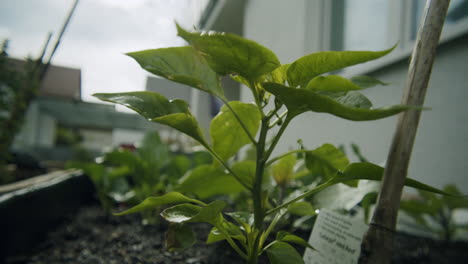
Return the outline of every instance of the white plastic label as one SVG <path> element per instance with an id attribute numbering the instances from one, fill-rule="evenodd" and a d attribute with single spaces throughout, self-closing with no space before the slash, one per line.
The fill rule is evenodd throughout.
<path id="1" fill-rule="evenodd" d="M 317 251 L 306 249 L 304 256 L 304 260 L 306 264 L 356 264 L 358 261 L 362 239 L 368 228 L 369 227 L 362 222 L 339 214 L 326 209 L 321 209 L 314 226 L 309 242 Z"/>

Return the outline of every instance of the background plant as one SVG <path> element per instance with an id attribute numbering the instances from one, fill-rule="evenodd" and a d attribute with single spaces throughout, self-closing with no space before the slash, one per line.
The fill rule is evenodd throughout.
<path id="1" fill-rule="evenodd" d="M 419 191 L 419 197 L 415 199 L 406 199 L 401 201 L 400 208 L 413 219 L 415 223 L 414 228 L 434 234 L 439 238 L 449 242 L 453 239 L 456 233 L 468 228 L 468 223 L 457 223 L 454 218 L 454 214 L 457 209 L 468 209 L 468 197 L 458 198 L 443 196 L 438 196 L 432 193 L 423 191 Z M 455 185 L 446 185 L 443 191 L 455 194 L 462 195 L 461 193 Z"/>
<path id="2" fill-rule="evenodd" d="M 351 121 L 370 121 L 390 116 L 415 107 L 402 105 L 373 109 L 371 101 L 358 91 L 381 82 L 368 77 L 343 78 L 337 75 L 322 75 L 346 67 L 376 59 L 389 53 L 392 49 L 374 52 L 368 51 L 320 52 L 307 55 L 289 64 L 281 64 L 273 52 L 255 42 L 232 34 L 189 32 L 178 26 L 178 35 L 188 42 L 191 46 L 156 49 L 129 53 L 145 70 L 169 80 L 185 84 L 218 97 L 225 104 L 211 122 L 210 128 L 211 144 L 205 137 L 186 102 L 176 99 L 171 101 L 159 94 L 148 92 L 136 92 L 94 95 L 102 100 L 125 105 L 151 121 L 169 126 L 193 138 L 209 151 L 215 160 L 213 164 L 197 167 L 192 172 L 200 180 L 193 183 L 202 185 L 203 189 L 227 192 L 235 188 L 242 189 L 252 197 L 252 211 L 223 213 L 226 203 L 220 199 L 208 203 L 186 196 L 179 192 L 171 192 L 161 196 L 148 198 L 140 204 L 118 215 L 143 211 L 165 205 L 173 205 L 162 212 L 160 216 L 175 224 L 170 231 L 173 237 L 193 238 L 186 224 L 194 222 L 205 222 L 215 226 L 207 241 L 226 240 L 239 255 L 249 263 L 257 263 L 259 255 L 266 253 L 272 263 L 303 263 L 302 258 L 290 243 L 310 247 L 305 240 L 287 232 L 279 231 L 272 243 L 265 243 L 281 217 L 297 203 L 319 191 L 341 182 L 354 185 L 358 179 L 380 180 L 384 168 L 368 163 L 343 163 L 319 167 L 324 170 L 325 182 L 311 189 L 306 190 L 292 198 L 271 204 L 272 189 L 268 182 L 271 177 L 270 166 L 279 187 L 291 179 L 292 154 L 309 151 L 302 149 L 295 150 L 273 157 L 274 149 L 291 121 L 296 117 L 306 112 L 328 113 Z M 250 88 L 255 103 L 227 101 L 220 83 L 220 76 L 227 75 Z M 241 148 L 250 143 L 254 145 L 256 160 L 236 161 L 232 158 Z M 437 192 L 441 191 L 409 179 L 407 185 Z M 311 166 L 320 166 L 321 155 L 313 155 Z M 216 184 L 219 178 L 230 179 L 232 183 L 228 186 Z M 331 156 L 325 144 L 323 156 Z M 183 243 L 186 247 L 192 243 Z"/>
<path id="3" fill-rule="evenodd" d="M 97 162 L 85 162 L 77 161 L 71 162 L 66 166 L 82 169 L 90 178 L 96 189 L 96 194 L 99 201 L 104 210 L 108 213 L 119 204 L 124 203 L 131 205 L 136 205 L 143 201 L 148 196 L 160 195 L 173 190 L 177 185 L 178 180 L 192 167 L 211 162 L 211 158 L 208 153 L 201 151 L 188 154 L 184 153 L 174 153 L 169 150 L 167 144 L 162 142 L 157 131 L 146 133 L 138 148 L 132 149 L 124 148 L 120 147 L 103 155 Z M 143 212 L 144 221 L 148 223 L 155 223 L 157 219 L 154 216 L 154 212 L 150 211 Z"/>

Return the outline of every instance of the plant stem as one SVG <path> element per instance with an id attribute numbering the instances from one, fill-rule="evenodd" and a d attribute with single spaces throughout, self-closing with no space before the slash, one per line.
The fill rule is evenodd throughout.
<path id="1" fill-rule="evenodd" d="M 275 126 L 276 126 L 276 124 L 282 120 L 282 118 L 288 114 L 288 111 L 283 111 L 285 112 L 281 113 L 279 117 L 269 125 L 269 128 L 271 128 Z"/>
<path id="2" fill-rule="evenodd" d="M 285 210 L 278 212 L 278 213 L 274 218 L 267 229 L 263 234 L 261 238 L 260 245 L 264 245 L 263 244 L 268 237 L 269 235 L 273 230 L 278 222 L 281 218 L 286 212 L 286 210 Z"/>
<path id="3" fill-rule="evenodd" d="M 265 152 L 266 139 L 268 130 L 268 123 L 265 116 L 262 120 L 257 148 L 256 171 L 253 187 L 253 194 L 254 210 L 254 226 L 260 233 L 263 229 L 264 210 L 263 206 L 262 183 L 264 171 L 266 160 L 264 156 Z"/>
<path id="4" fill-rule="evenodd" d="M 236 112 L 234 110 L 229 103 L 229 101 L 225 98 L 221 98 L 223 101 L 233 114 L 236 119 L 243 129 L 251 141 L 254 145 L 257 145 L 257 143 L 253 136 L 249 131 L 245 124 L 240 118 Z"/>
<path id="5" fill-rule="evenodd" d="M 291 119 L 288 115 L 285 119 L 278 132 L 273 139 L 273 140 L 270 146 L 265 155 L 265 160 L 267 160 L 272 153 L 278 142 L 288 125 L 292 118 Z"/>

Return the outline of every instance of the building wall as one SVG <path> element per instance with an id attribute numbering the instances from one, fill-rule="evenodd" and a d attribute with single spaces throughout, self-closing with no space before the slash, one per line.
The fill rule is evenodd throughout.
<path id="1" fill-rule="evenodd" d="M 451 41 L 439 48 L 425 104 L 433 109 L 423 113 L 410 165 L 409 176 L 437 187 L 450 183 L 456 183 L 464 192 L 468 194 L 468 179 L 465 175 L 468 168 L 465 146 L 468 139 L 468 110 L 465 105 L 464 98 L 468 98 L 466 63 L 468 59 L 468 35 Z M 294 119 L 278 145 L 276 153 L 286 151 L 297 146 L 296 139 L 301 138 L 308 149 L 313 149 L 327 142 L 337 145 L 344 144 L 350 152 L 349 144 L 353 142 L 359 145 L 364 155 L 371 161 L 378 164 L 385 162 L 396 124 L 396 117 L 370 122 L 351 122 L 326 114 L 319 114 L 310 112 Z M 292 1 L 270 0 L 254 0 L 246 2 L 244 36 L 268 47 L 278 54 L 281 63 L 288 63 L 312 51 L 318 51 L 319 47 L 312 44 L 309 30 L 314 30 L 305 26 L 310 20 L 310 3 L 302 0 Z M 403 90 L 406 81 L 408 58 L 373 73 L 375 77 L 392 84 L 382 87 L 375 87 L 364 92 L 373 102 L 376 107 L 394 104 L 398 104 L 401 100 Z M 241 92 L 241 99 L 251 100 L 250 91 L 244 88 Z"/>

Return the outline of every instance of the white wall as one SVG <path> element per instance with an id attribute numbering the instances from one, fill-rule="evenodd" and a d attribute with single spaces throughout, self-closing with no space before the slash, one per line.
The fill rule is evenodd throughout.
<path id="1" fill-rule="evenodd" d="M 408 175 L 437 187 L 450 183 L 456 183 L 464 192 L 468 194 L 468 177 L 464 176 L 468 168 L 466 149 L 468 138 L 468 111 L 464 101 L 468 96 L 468 78 L 467 74 L 468 48 L 468 36 L 452 41 L 439 49 L 425 104 L 434 110 L 423 112 Z M 396 117 L 370 122 L 351 122 L 326 114 L 319 114 L 310 112 L 294 119 L 278 145 L 277 153 L 297 146 L 296 139 L 302 138 L 307 148 L 315 148 L 327 142 L 337 145 L 344 144 L 357 143 L 364 154 L 375 164 L 385 161 L 396 124 Z M 244 28 L 244 36 L 268 47 L 278 54 L 281 63 L 288 63 L 314 50 L 318 50 L 320 46 L 312 47 L 304 43 L 311 43 L 310 36 L 312 28 L 305 28 L 306 22 L 310 20 L 310 3 L 303 0 L 292 1 L 270 0 L 252 0 L 247 3 Z M 375 107 L 399 103 L 406 80 L 408 58 L 403 61 L 376 72 L 374 76 L 392 85 L 372 88 L 364 93 L 373 101 Z M 252 100 L 248 89 L 243 89 L 240 96 L 244 100 Z"/>

